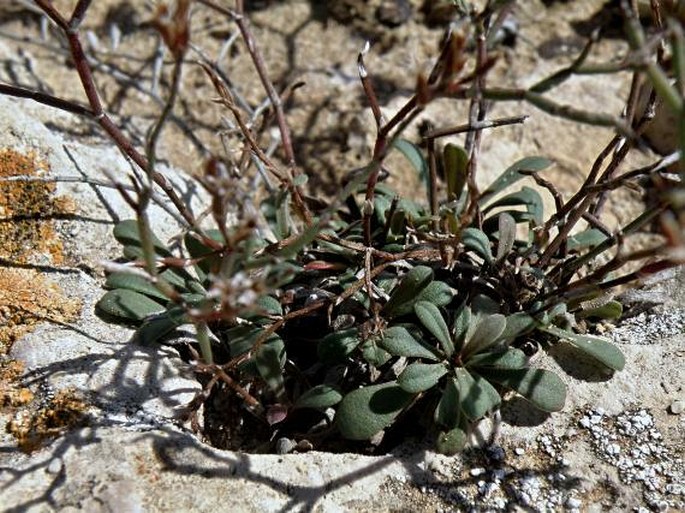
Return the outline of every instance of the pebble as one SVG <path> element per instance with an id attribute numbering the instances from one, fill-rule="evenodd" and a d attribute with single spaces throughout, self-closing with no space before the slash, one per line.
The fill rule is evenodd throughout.
<path id="1" fill-rule="evenodd" d="M 301 440 L 296 444 L 295 449 L 299 452 L 308 452 L 312 450 L 313 450 L 314 446 L 313 445 L 310 441 L 304 439 L 302 440 Z"/>
<path id="2" fill-rule="evenodd" d="M 514 449 L 515 454 L 519 456 L 523 455 L 525 453 L 525 449 L 521 448 L 522 447 L 518 447 Z"/>
<path id="3" fill-rule="evenodd" d="M 571 497 L 570 497 L 565 501 L 565 506 L 570 509 L 579 509 L 583 502 L 578 499 Z"/>
<path id="4" fill-rule="evenodd" d="M 494 461 L 500 462 L 504 460 L 505 456 L 505 451 L 501 446 L 497 445 L 493 445 L 488 448 L 487 452 L 490 459 Z"/>
<path id="5" fill-rule="evenodd" d="M 287 454 L 293 451 L 297 445 L 294 441 L 286 437 L 282 437 L 277 440 L 276 445 L 276 450 L 277 454 Z"/>
<path id="6" fill-rule="evenodd" d="M 680 415 L 684 410 L 685 412 L 685 400 L 677 400 L 672 403 L 671 404 L 669 408 L 670 413 L 674 414 L 675 415 Z"/>
<path id="7" fill-rule="evenodd" d="M 485 473 L 485 469 L 480 467 L 476 467 L 478 468 L 472 468 L 470 471 L 470 475 L 475 477 L 476 476 L 483 475 L 481 474 Z"/>
<path id="8" fill-rule="evenodd" d="M 412 15 L 412 4 L 407 0 L 384 0 L 378 8 L 376 12 L 376 17 L 379 22 L 388 27 L 397 27 L 405 23 Z"/>
<path id="9" fill-rule="evenodd" d="M 55 458 L 50 461 L 50 462 L 46 470 L 47 473 L 52 474 L 59 474 L 63 467 L 63 461 L 59 458 Z"/>
<path id="10" fill-rule="evenodd" d="M 673 495 L 683 495 L 685 491 L 682 485 L 678 484 L 669 484 L 665 486 L 666 493 Z"/>
<path id="11" fill-rule="evenodd" d="M 617 443 L 612 443 L 607 446 L 606 451 L 608 454 L 612 455 L 616 455 L 620 453 L 620 447 Z"/>

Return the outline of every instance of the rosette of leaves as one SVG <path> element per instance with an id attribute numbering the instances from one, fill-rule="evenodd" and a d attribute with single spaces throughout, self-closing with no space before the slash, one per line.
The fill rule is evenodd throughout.
<path id="1" fill-rule="evenodd" d="M 467 227 L 462 234 L 462 242 L 467 250 L 464 256 L 474 263 L 473 256 L 483 263 L 482 277 L 491 285 L 492 296 L 500 306 L 514 312 L 520 322 L 528 326 L 527 331 L 531 337 L 569 342 L 574 350 L 592 358 L 598 363 L 613 370 L 622 370 L 626 361 L 619 349 L 604 338 L 576 333 L 573 329 L 589 320 L 610 320 L 619 318 L 623 312 L 621 303 L 602 293 L 602 283 L 587 288 L 583 293 L 567 298 L 557 293 L 565 283 L 565 261 L 552 259 L 547 266 L 540 266 L 539 258 L 549 237 L 545 233 L 545 216 L 542 198 L 536 190 L 525 186 L 513 193 L 500 194 L 509 187 L 531 173 L 542 171 L 552 163 L 546 159 L 535 157 L 520 160 L 504 172 L 480 195 L 478 203 L 484 216 L 481 227 Z M 600 253 L 595 248 L 601 248 L 608 240 L 608 236 L 595 228 L 589 228 L 568 238 L 565 250 L 583 260 Z"/>
<path id="2" fill-rule="evenodd" d="M 364 192 L 363 177 L 348 185 L 330 205 L 316 212 L 313 224 L 304 228 L 293 221 L 290 198 L 283 190 L 261 205 L 263 217 L 276 241 L 269 245 L 257 238 L 249 238 L 227 252 L 220 232 L 207 232 L 217 244 L 189 235 L 184 238 L 186 253 L 195 260 L 192 268 L 169 265 L 158 275 L 174 287 L 177 297 L 172 301 L 143 276 L 115 273 L 107 278 L 108 291 L 98 304 L 99 310 L 121 320 L 138 324 L 138 339 L 149 343 L 188 320 L 188 308 L 207 311 L 218 306 L 207 294 L 217 276 L 259 271 L 266 281 L 265 293 L 227 322 L 209 326 L 221 344 L 223 361 L 251 355 L 233 369 L 235 380 L 248 388 L 274 430 L 306 432 L 318 423 L 297 424 L 298 412 L 331 412 L 338 431 L 345 439 L 366 440 L 394 425 L 408 412 L 431 411 L 428 425 L 436 428 L 438 449 L 449 454 L 461 449 L 473 424 L 499 407 L 504 394 L 516 393 L 544 411 L 557 411 L 563 407 L 566 389 L 556 373 L 531 367 L 519 344 L 525 338 L 561 341 L 617 371 L 625 365 L 622 353 L 605 339 L 577 333 L 580 324 L 592 319 L 617 315 L 616 304 L 591 291 L 568 300 L 553 297 L 562 274 L 550 272 L 557 261 L 541 268 L 537 258 L 546 245 L 541 194 L 527 186 L 507 195 L 506 189 L 531 173 L 543 170 L 550 161 L 532 157 L 515 163 L 477 197 L 481 215 L 469 226 L 459 226 L 469 196 L 463 150 L 449 146 L 445 151 L 443 163 L 449 198 L 433 216 L 421 204 L 400 198 L 383 183 L 376 186 L 370 223 L 372 246 L 389 255 L 402 253 L 415 255 L 384 264 L 382 271 L 365 280 L 364 207 L 356 191 Z M 129 260 L 143 259 L 136 222 L 126 221 L 115 227 L 115 234 Z M 596 231 L 588 230 L 568 239 L 567 250 L 584 257 L 603 244 Z M 449 265 L 441 264 L 433 237 L 439 225 L 456 250 Z M 159 262 L 175 262 L 171 252 L 155 237 L 154 246 Z M 317 304 L 328 307 L 288 317 Z M 421 152 L 416 148 L 408 155 L 417 163 Z M 397 146 L 408 152 L 411 145 Z"/>
<path id="3" fill-rule="evenodd" d="M 434 402 L 433 421 L 440 431 L 437 444 L 440 450 L 451 453 L 463 447 L 472 424 L 500 406 L 503 391 L 513 391 L 544 411 L 558 411 L 564 404 L 565 386 L 556 374 L 546 370 L 529 368 L 527 355 L 517 346 L 524 337 L 564 342 L 612 370 L 621 370 L 626 362 L 620 350 L 603 338 L 576 333 L 572 328 L 586 318 L 616 318 L 621 312 L 620 304 L 614 301 L 591 302 L 598 295 L 590 293 L 573 301 L 544 302 L 539 299 L 552 292 L 561 284 L 549 274 L 549 268 L 536 267 L 536 259 L 544 248 L 547 239 L 540 234 L 544 221 L 543 203 L 539 193 L 529 186 L 505 195 L 506 189 L 531 173 L 541 171 L 551 164 L 547 159 L 534 157 L 521 160 L 509 168 L 479 196 L 482 223 L 460 229 L 458 220 L 466 204 L 466 162 L 461 151 L 448 145 L 443 156 L 449 200 L 441 207 L 441 216 L 459 238 L 463 249 L 457 260 L 475 270 L 471 274 L 455 272 L 448 281 L 458 289 L 470 291 L 476 279 L 487 284 L 487 295 L 462 294 L 459 309 L 452 308 L 453 289 L 442 281 L 435 281 L 432 268 L 420 264 L 410 270 L 392 292 L 381 313 L 391 324 L 372 344 L 384 357 L 375 362 L 367 356 L 370 341 L 362 342 L 355 330 L 329 335 L 320 345 L 326 354 L 351 355 L 356 348 L 366 346 L 365 356 L 370 364 L 383 364 L 403 358 L 404 370 L 393 379 L 360 387 L 344 395 L 337 411 L 336 423 L 343 436 L 353 439 L 368 439 L 389 426 L 418 402 Z M 595 248 L 607 237 L 593 228 L 568 239 L 568 249 L 577 253 Z M 426 164 L 421 162 L 419 149 L 404 144 L 399 147 L 424 175 Z M 419 210 L 410 221 L 416 229 L 430 229 Z"/>
<path id="4" fill-rule="evenodd" d="M 424 266 L 417 266 L 408 272 L 393 292 L 382 313 L 390 319 L 412 319 L 411 323 L 392 323 L 375 342 L 392 359 L 403 359 L 404 367 L 394 380 L 353 390 L 344 397 L 337 411 L 336 423 L 343 436 L 353 439 L 368 439 L 394 422 L 400 414 L 419 400 L 433 402 L 433 421 L 440 431 L 437 444 L 439 450 L 448 453 L 458 452 L 465 444 L 470 426 L 500 406 L 502 390 L 513 390 L 544 411 L 559 411 L 563 406 L 566 392 L 563 382 L 551 371 L 528 368 L 528 359 L 522 351 L 510 346 L 511 341 L 527 327 L 520 322 L 520 316 L 505 316 L 491 311 L 492 302 L 478 297 L 471 306 L 462 304 L 449 324 L 443 312 L 453 297 L 447 285 L 433 279 L 433 270 Z"/>

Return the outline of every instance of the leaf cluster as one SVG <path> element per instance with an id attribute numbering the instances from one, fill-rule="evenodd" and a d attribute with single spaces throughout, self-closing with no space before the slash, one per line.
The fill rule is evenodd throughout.
<path id="1" fill-rule="evenodd" d="M 435 433 L 437 448 L 451 454 L 463 448 L 472 425 L 498 408 L 510 392 L 522 396 L 544 412 L 562 409 L 567 391 L 563 382 L 554 372 L 532 367 L 521 346 L 525 340 L 536 339 L 551 347 L 560 340 L 614 371 L 624 367 L 621 351 L 604 339 L 575 332 L 574 328 L 591 318 L 618 316 L 622 308 L 615 300 L 587 307 L 587 296 L 552 302 L 559 284 L 550 278 L 549 269 L 536 267 L 542 247 L 539 232 L 545 217 L 540 193 L 528 187 L 508 192 L 526 173 L 542 171 L 552 163 L 540 157 L 524 159 L 507 168 L 477 199 L 482 216 L 470 226 L 458 226 L 469 193 L 462 164 L 449 156 L 460 148 L 445 148 L 446 181 L 449 201 L 443 203 L 437 220 L 420 203 L 400 198 L 384 184 L 377 185 L 371 225 L 372 246 L 363 245 L 363 173 L 328 207 L 318 211 L 312 227 L 298 231 L 286 192 L 279 191 L 261 203 L 261 216 L 269 230 L 252 230 L 238 238 L 239 226 L 225 236 L 218 231 L 184 236 L 184 253 L 176 256 L 156 237 L 153 242 L 161 267 L 155 280 L 124 271 L 110 274 L 105 285 L 110 289 L 97 304 L 105 315 L 138 324 L 137 339 L 144 344 L 158 340 L 181 324 L 202 319 L 213 334 L 213 356 L 253 396 L 275 431 L 311 435 L 322 427 L 351 440 L 368 440 L 417 411 L 428 430 Z M 119 223 L 113 233 L 124 248 L 124 257 L 136 263 L 142 257 L 136 221 Z M 571 251 L 580 252 L 603 240 L 590 229 L 568 240 Z M 176 295 L 171 298 L 154 284 L 162 279 L 172 286 Z M 396 151 L 412 150 L 414 158 L 422 154 L 406 140 Z M 300 415 L 301 410 L 312 410 L 318 414 Z M 259 236 L 268 231 L 273 241 Z"/>

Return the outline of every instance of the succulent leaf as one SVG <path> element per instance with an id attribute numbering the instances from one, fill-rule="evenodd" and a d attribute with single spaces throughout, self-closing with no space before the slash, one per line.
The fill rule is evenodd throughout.
<path id="1" fill-rule="evenodd" d="M 407 366 L 398 378 L 398 384 L 406 391 L 412 393 L 419 393 L 428 390 L 438 384 L 439 380 L 449 371 L 444 363 L 430 364 L 426 364 L 418 362 L 414 362 Z"/>
<path id="2" fill-rule="evenodd" d="M 510 347 L 505 352 L 485 353 L 480 353 L 470 358 L 467 363 L 467 367 L 477 369 L 482 367 L 496 369 L 520 369 L 525 367 L 528 363 L 528 358 L 522 350 Z"/>
<path id="3" fill-rule="evenodd" d="M 318 385 L 308 390 L 301 395 L 294 404 L 294 408 L 301 408 L 324 409 L 336 405 L 344 398 L 337 388 L 326 384 L 321 385 Z"/>
<path id="4" fill-rule="evenodd" d="M 433 280 L 433 270 L 426 266 L 416 266 L 406 273 L 399 284 L 393 291 L 388 301 L 383 307 L 382 312 L 389 317 L 401 316 L 411 312 L 417 297 Z"/>
<path id="5" fill-rule="evenodd" d="M 196 264 L 195 268 L 199 279 L 204 282 L 211 269 L 219 267 L 220 257 L 216 254 L 212 255 L 213 249 L 206 245 L 200 240 L 198 235 L 189 231 L 184 238 L 184 244 L 190 256 L 195 259 L 202 259 Z M 214 229 L 206 231 L 206 235 L 212 240 L 222 245 L 224 244 L 223 237 L 219 230 Z"/>
<path id="6" fill-rule="evenodd" d="M 512 216 L 506 212 L 502 212 L 498 217 L 499 227 L 498 231 L 499 235 L 497 250 L 496 261 L 499 262 L 503 260 L 510 252 L 514 245 L 516 233 L 516 223 Z"/>
<path id="7" fill-rule="evenodd" d="M 439 453 L 447 455 L 453 455 L 459 453 L 465 447 L 468 440 L 468 436 L 466 431 L 460 426 L 459 426 L 447 431 L 441 431 L 436 441 L 436 448 Z"/>
<path id="8" fill-rule="evenodd" d="M 563 382 L 555 373 L 542 369 L 492 369 L 480 368 L 479 373 L 489 381 L 498 383 L 503 386 L 515 391 L 541 410 L 549 412 L 560 411 L 564 406 L 566 395 L 566 388 Z"/>
<path id="9" fill-rule="evenodd" d="M 467 370 L 463 368 L 458 368 L 455 370 L 459 391 L 460 405 L 461 409 L 468 418 L 473 421 L 480 419 L 500 405 L 501 401 L 500 395 L 489 382 L 478 374 L 472 374 Z"/>
<path id="10" fill-rule="evenodd" d="M 590 308 L 585 308 L 576 314 L 576 318 L 594 318 L 612 320 L 619 319 L 623 312 L 623 306 L 618 300 L 611 300 L 601 305 Z"/>
<path id="11" fill-rule="evenodd" d="M 527 212 L 531 214 L 532 218 L 536 225 L 542 225 L 544 214 L 543 200 L 539 193 L 535 190 L 529 187 L 524 186 L 518 191 L 507 195 L 489 204 L 487 208 L 483 211 L 486 214 L 495 208 L 505 206 L 511 206 L 522 205 L 526 207 Z"/>
<path id="12" fill-rule="evenodd" d="M 135 335 L 136 342 L 142 345 L 150 345 L 166 335 L 179 326 L 190 321 L 183 307 L 173 307 L 159 314 L 148 317 L 138 329 Z"/>
<path id="13" fill-rule="evenodd" d="M 455 378 L 451 378 L 447 380 L 434 414 L 434 419 L 437 425 L 447 428 L 449 430 L 457 426 L 460 419 L 459 394 L 458 384 Z"/>
<path id="14" fill-rule="evenodd" d="M 356 389 L 345 396 L 340 404 L 336 414 L 336 424 L 342 436 L 352 440 L 366 440 L 371 438 L 383 429 L 392 424 L 401 411 L 409 405 L 415 396 L 405 391 L 395 382 L 389 382 Z"/>
<path id="15" fill-rule="evenodd" d="M 124 247 L 131 246 L 141 248 L 141 239 L 137 221 L 129 219 L 121 221 L 114 227 L 113 234 L 116 240 Z M 153 232 L 152 236 L 154 249 L 157 254 L 164 257 L 168 257 L 172 255 L 163 243 L 162 243 Z"/>
<path id="16" fill-rule="evenodd" d="M 423 358 L 435 361 L 439 360 L 435 350 L 425 345 L 413 337 L 406 328 L 399 326 L 394 326 L 385 330 L 383 337 L 378 344 L 394 356 Z"/>
<path id="17" fill-rule="evenodd" d="M 460 197 L 466 183 L 467 176 L 468 156 L 466 152 L 462 147 L 452 143 L 445 144 L 443 152 L 443 160 L 448 192 L 448 201 L 456 200 Z"/>
<path id="18" fill-rule="evenodd" d="M 478 202 L 481 207 L 485 205 L 498 193 L 520 180 L 527 175 L 520 171 L 542 171 L 548 167 L 553 163 L 549 159 L 542 157 L 525 157 L 515 163 L 503 172 L 486 190 L 482 192 Z"/>
<path id="19" fill-rule="evenodd" d="M 427 301 L 439 307 L 447 306 L 451 302 L 454 297 L 453 289 L 448 285 L 441 281 L 432 281 L 419 293 L 416 299 L 418 301 Z"/>
<path id="20" fill-rule="evenodd" d="M 105 287 L 111 289 L 125 289 L 135 291 L 163 302 L 169 300 L 163 293 L 148 280 L 141 276 L 125 272 L 116 272 L 109 275 L 105 283 Z"/>
<path id="21" fill-rule="evenodd" d="M 517 312 L 506 317 L 506 325 L 504 330 L 500 336 L 500 340 L 510 343 L 520 336 L 530 332 L 537 327 L 538 323 L 532 316 L 525 312 Z"/>
<path id="22" fill-rule="evenodd" d="M 494 259 L 491 251 L 490 240 L 484 232 L 476 228 L 469 227 L 463 230 L 461 236 L 461 241 L 467 250 L 472 250 L 481 257 L 488 263 L 492 263 Z"/>
<path id="23" fill-rule="evenodd" d="M 492 346 L 498 341 L 506 326 L 506 319 L 502 314 L 481 315 L 477 322 L 475 329 L 469 337 L 462 352 L 465 358 L 486 350 Z"/>
<path id="24" fill-rule="evenodd" d="M 364 342 L 361 348 L 363 357 L 366 362 L 375 367 L 379 367 L 385 364 L 393 356 L 380 346 L 375 339 L 371 338 Z"/>
<path id="25" fill-rule="evenodd" d="M 463 348 L 471 322 L 471 310 L 464 302 L 459 308 L 452 325 L 453 340 L 455 341 L 456 348 L 459 352 Z"/>
<path id="26" fill-rule="evenodd" d="M 600 230 L 595 228 L 591 228 L 568 238 L 566 243 L 569 251 L 576 251 L 591 248 L 605 242 L 608 236 Z"/>
<path id="27" fill-rule="evenodd" d="M 255 355 L 255 363 L 259 373 L 271 390 L 273 390 L 279 398 L 283 397 L 285 393 L 284 384 L 283 368 L 286 358 L 285 344 L 280 337 L 274 336 L 260 346 Z"/>
<path id="28" fill-rule="evenodd" d="M 165 307 L 147 296 L 135 291 L 126 289 L 115 289 L 107 292 L 98 302 L 96 306 L 100 311 L 106 314 L 120 319 L 139 322 L 154 314 L 164 311 Z"/>
<path id="29" fill-rule="evenodd" d="M 319 342 L 317 351 L 320 359 L 325 363 L 333 363 L 340 362 L 356 348 L 362 341 L 356 328 L 331 333 L 326 336 Z"/>
<path id="30" fill-rule="evenodd" d="M 405 139 L 400 138 L 393 141 L 393 146 L 403 154 L 411 164 L 417 172 L 422 182 L 427 186 L 429 185 L 429 172 L 428 165 L 419 148 L 414 144 Z"/>
<path id="31" fill-rule="evenodd" d="M 426 301 L 418 301 L 414 306 L 415 313 L 423 325 L 438 341 L 447 357 L 451 357 L 454 352 L 454 347 L 449 330 L 439 309 L 431 303 Z"/>
<path id="32" fill-rule="evenodd" d="M 621 371 L 625 365 L 625 358 L 623 354 L 616 346 L 605 339 L 598 337 L 586 335 L 581 335 L 552 326 L 546 326 L 543 330 L 561 339 L 565 339 L 577 349 L 590 356 L 611 369 Z"/>

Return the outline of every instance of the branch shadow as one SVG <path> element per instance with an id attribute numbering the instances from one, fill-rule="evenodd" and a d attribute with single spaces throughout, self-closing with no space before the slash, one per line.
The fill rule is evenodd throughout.
<path id="1" fill-rule="evenodd" d="M 302 454 L 261 456 L 235 452 L 224 452 L 208 446 L 181 428 L 173 418 L 145 413 L 145 404 L 151 400 L 160 400 L 166 409 L 184 406 L 188 401 L 183 395 L 194 395 L 198 388 L 182 386 L 166 387 L 163 383 L 180 363 L 172 359 L 175 351 L 168 347 L 141 347 L 128 341 L 104 340 L 79 328 L 75 331 L 83 338 L 75 342 L 81 354 L 56 361 L 54 353 L 42 363 L 33 365 L 24 377 L 24 385 L 35 387 L 65 374 L 91 392 L 92 404 L 109 415 L 91 417 L 86 428 L 75 430 L 53 441 L 49 451 L 20 469 L 7 465 L 0 467 L 0 471 L 10 476 L 0 487 L 0 491 L 6 491 L 36 473 L 51 476 L 41 493 L 5 510 L 9 513 L 17 513 L 44 503 L 54 508 L 60 508 L 60 494 L 74 486 L 63 463 L 59 471 L 50 473 L 48 468 L 53 460 L 65 458 L 69 452 L 80 451 L 103 442 L 108 428 L 137 431 L 134 441 L 146 441 L 162 472 L 185 476 L 197 476 L 203 479 L 241 480 L 267 488 L 279 495 L 279 512 L 305 511 L 312 512 L 328 496 L 342 489 L 363 486 L 367 479 L 381 472 L 384 482 L 392 481 L 393 468 L 401 468 L 408 477 L 403 486 L 423 491 L 427 490 L 437 499 L 458 507 L 475 507 L 465 490 L 479 487 L 483 476 L 460 477 L 456 471 L 447 481 L 438 479 L 427 463 L 429 452 L 425 445 L 397 447 L 388 454 L 370 458 L 359 455 L 360 464 L 354 463 L 353 470 L 343 466 L 332 478 L 312 484 L 302 483 L 272 474 L 271 465 L 259 464 L 257 458 L 271 458 L 272 463 L 279 460 L 282 467 L 292 467 L 308 457 Z M 500 487 L 507 500 L 519 504 L 521 499 L 519 480 L 534 478 L 545 479 L 561 470 L 555 463 L 542 468 L 516 467 L 504 459 L 494 460 L 488 456 L 490 449 L 470 450 L 463 457 L 465 462 L 486 461 L 488 473 L 494 474 L 499 469 L 508 469 L 500 481 Z M 568 478 L 559 486 L 573 487 L 582 478 L 568 475 L 568 469 L 563 469 Z M 58 337 L 46 337 L 44 332 L 39 338 L 44 342 L 48 338 L 55 346 L 64 344 Z M 83 345 L 97 343 L 97 348 L 83 355 Z M 0 446 L 0 454 L 10 454 L 19 450 Z M 536 511 L 534 507 L 522 505 L 522 511 Z M 323 464 L 313 459 L 312 466 Z M 52 349 L 48 341 L 47 354 Z"/>

